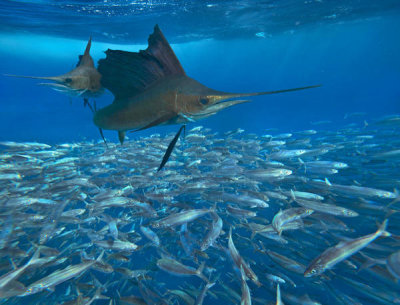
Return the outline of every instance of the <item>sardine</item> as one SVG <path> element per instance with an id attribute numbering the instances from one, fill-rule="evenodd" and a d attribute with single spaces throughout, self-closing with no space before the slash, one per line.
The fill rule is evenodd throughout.
<path id="1" fill-rule="evenodd" d="M 385 220 L 375 233 L 370 234 L 359 238 L 348 241 L 341 242 L 334 246 L 329 248 L 322 253 L 312 261 L 306 269 L 304 273 L 304 277 L 309 277 L 322 274 L 325 270 L 333 268 L 336 264 L 346 259 L 367 246 L 378 237 L 382 236 L 386 237 L 391 235 L 386 229 L 388 220 Z"/>

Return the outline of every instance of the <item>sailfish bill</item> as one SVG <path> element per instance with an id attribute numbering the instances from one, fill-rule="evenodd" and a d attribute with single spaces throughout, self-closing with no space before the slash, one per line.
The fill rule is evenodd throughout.
<path id="1" fill-rule="evenodd" d="M 237 98 L 281 93 L 308 89 L 318 87 L 318 85 L 271 91 L 251 93 L 230 93 L 212 89 L 187 76 L 175 54 L 157 24 L 153 33 L 149 36 L 147 49 L 136 52 L 130 52 L 107 49 L 106 58 L 99 61 L 98 69 L 102 76 L 101 82 L 104 87 L 111 91 L 115 98 L 112 104 L 97 111 L 93 119 L 95 124 L 100 128 L 122 132 L 133 130 L 137 131 L 161 125 L 172 124 L 183 124 L 211 116 L 226 108 L 242 103 L 248 102 L 248 100 L 238 100 Z"/>
<path id="2" fill-rule="evenodd" d="M 309 86 L 294 88 L 262 92 L 248 93 L 242 93 L 232 94 L 228 93 L 217 96 L 208 96 L 207 99 L 214 99 L 215 103 L 202 111 L 201 110 L 194 114 L 192 114 L 190 121 L 195 121 L 213 115 L 217 113 L 221 110 L 235 105 L 243 103 L 250 102 L 250 100 L 231 100 L 234 98 L 246 97 L 266 95 L 283 93 L 297 91 L 314 88 L 320 87 L 322 85 L 313 85 Z"/>

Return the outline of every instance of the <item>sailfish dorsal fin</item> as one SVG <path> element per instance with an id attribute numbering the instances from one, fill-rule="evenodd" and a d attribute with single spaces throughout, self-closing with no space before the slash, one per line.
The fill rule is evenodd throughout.
<path id="1" fill-rule="evenodd" d="M 83 66 L 87 66 L 94 67 L 94 62 L 91 56 L 90 55 L 91 41 L 91 37 L 90 37 L 87 44 L 85 51 L 83 55 L 79 55 L 79 60 L 76 66 L 76 67 Z"/>
<path id="2" fill-rule="evenodd" d="M 99 61 L 98 69 L 102 76 L 102 85 L 113 93 L 116 98 L 115 103 L 119 99 L 129 97 L 139 93 L 146 89 L 149 85 L 162 78 L 175 75 L 186 75 L 180 63 L 168 42 L 157 25 L 156 25 L 153 32 L 148 39 L 148 49 L 137 52 L 131 52 L 107 49 L 106 53 L 106 58 Z"/>
<path id="3" fill-rule="evenodd" d="M 158 25 L 155 25 L 154 32 L 149 36 L 148 43 L 148 47 L 146 51 L 159 61 L 159 66 L 165 76 L 170 75 L 186 75 L 180 63 L 170 45 L 164 36 L 160 29 Z"/>

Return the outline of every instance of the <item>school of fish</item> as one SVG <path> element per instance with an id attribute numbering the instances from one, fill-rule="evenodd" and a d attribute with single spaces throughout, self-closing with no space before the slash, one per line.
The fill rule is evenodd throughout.
<path id="1" fill-rule="evenodd" d="M 181 304 L 185 305 L 218 304 L 400 304 L 400 194 L 400 116 L 392 115 L 362 125 L 354 123 L 337 130 L 306 130 L 290 133 L 268 130 L 260 135 L 247 133 L 240 129 L 222 134 L 200 126 L 193 127 L 178 143 L 163 171 L 157 172 L 160 160 L 174 134 L 163 137 L 158 134 L 129 140 L 123 144 L 84 142 L 50 145 L 33 142 L 0 142 L 0 304 Z"/>

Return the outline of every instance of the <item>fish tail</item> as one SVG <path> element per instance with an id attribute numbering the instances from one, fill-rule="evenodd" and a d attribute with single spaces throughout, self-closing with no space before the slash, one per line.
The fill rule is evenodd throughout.
<path id="1" fill-rule="evenodd" d="M 28 262 L 27 265 L 30 266 L 36 264 L 38 262 L 40 254 L 40 247 L 38 247 L 38 248 L 35 252 L 31 258 Z"/>
<path id="2" fill-rule="evenodd" d="M 208 278 L 201 273 L 197 275 L 199 276 L 197 277 L 199 277 L 207 283 L 209 283 L 209 282 Z"/>
<path id="3" fill-rule="evenodd" d="M 101 261 L 105 251 L 103 250 L 99 256 L 97 257 L 96 262 L 100 262 Z"/>
<path id="4" fill-rule="evenodd" d="M 363 270 L 368 269 L 378 264 L 379 264 L 379 260 L 377 259 L 372 258 L 368 256 L 361 252 L 360 253 L 362 257 L 366 259 L 364 263 L 361 265 L 356 273 L 358 273 Z"/>
<path id="5" fill-rule="evenodd" d="M 395 198 L 385 207 L 386 210 L 394 204 L 398 202 L 400 202 L 400 194 L 398 190 L 396 189 L 394 189 Z"/>
<path id="6" fill-rule="evenodd" d="M 383 223 L 382 223 L 377 231 L 377 234 L 380 236 L 388 237 L 391 236 L 391 233 L 387 231 L 386 232 L 388 221 L 388 219 L 385 219 Z"/>
<path id="7" fill-rule="evenodd" d="M 205 266 L 205 262 L 202 262 L 198 269 L 196 271 L 197 276 L 204 280 L 207 283 L 209 283 L 209 280 L 203 275 L 203 271 Z"/>
<path id="8" fill-rule="evenodd" d="M 196 273 L 201 274 L 202 274 L 203 271 L 205 266 L 205 262 L 202 262 L 198 269 L 197 269 Z"/>
<path id="9" fill-rule="evenodd" d="M 109 297 L 102 295 L 101 292 L 102 288 L 98 288 L 95 293 L 95 294 L 92 298 L 91 300 L 94 300 L 92 301 L 96 300 L 105 299 L 103 300 L 109 299 Z"/>
<path id="10" fill-rule="evenodd" d="M 293 201 L 296 201 L 296 197 L 295 194 L 292 189 L 290 190 L 291 196 Z"/>
<path id="11" fill-rule="evenodd" d="M 211 282 L 207 284 L 206 283 L 206 288 L 207 290 L 214 286 L 216 283 L 216 281 L 212 282 Z"/>

